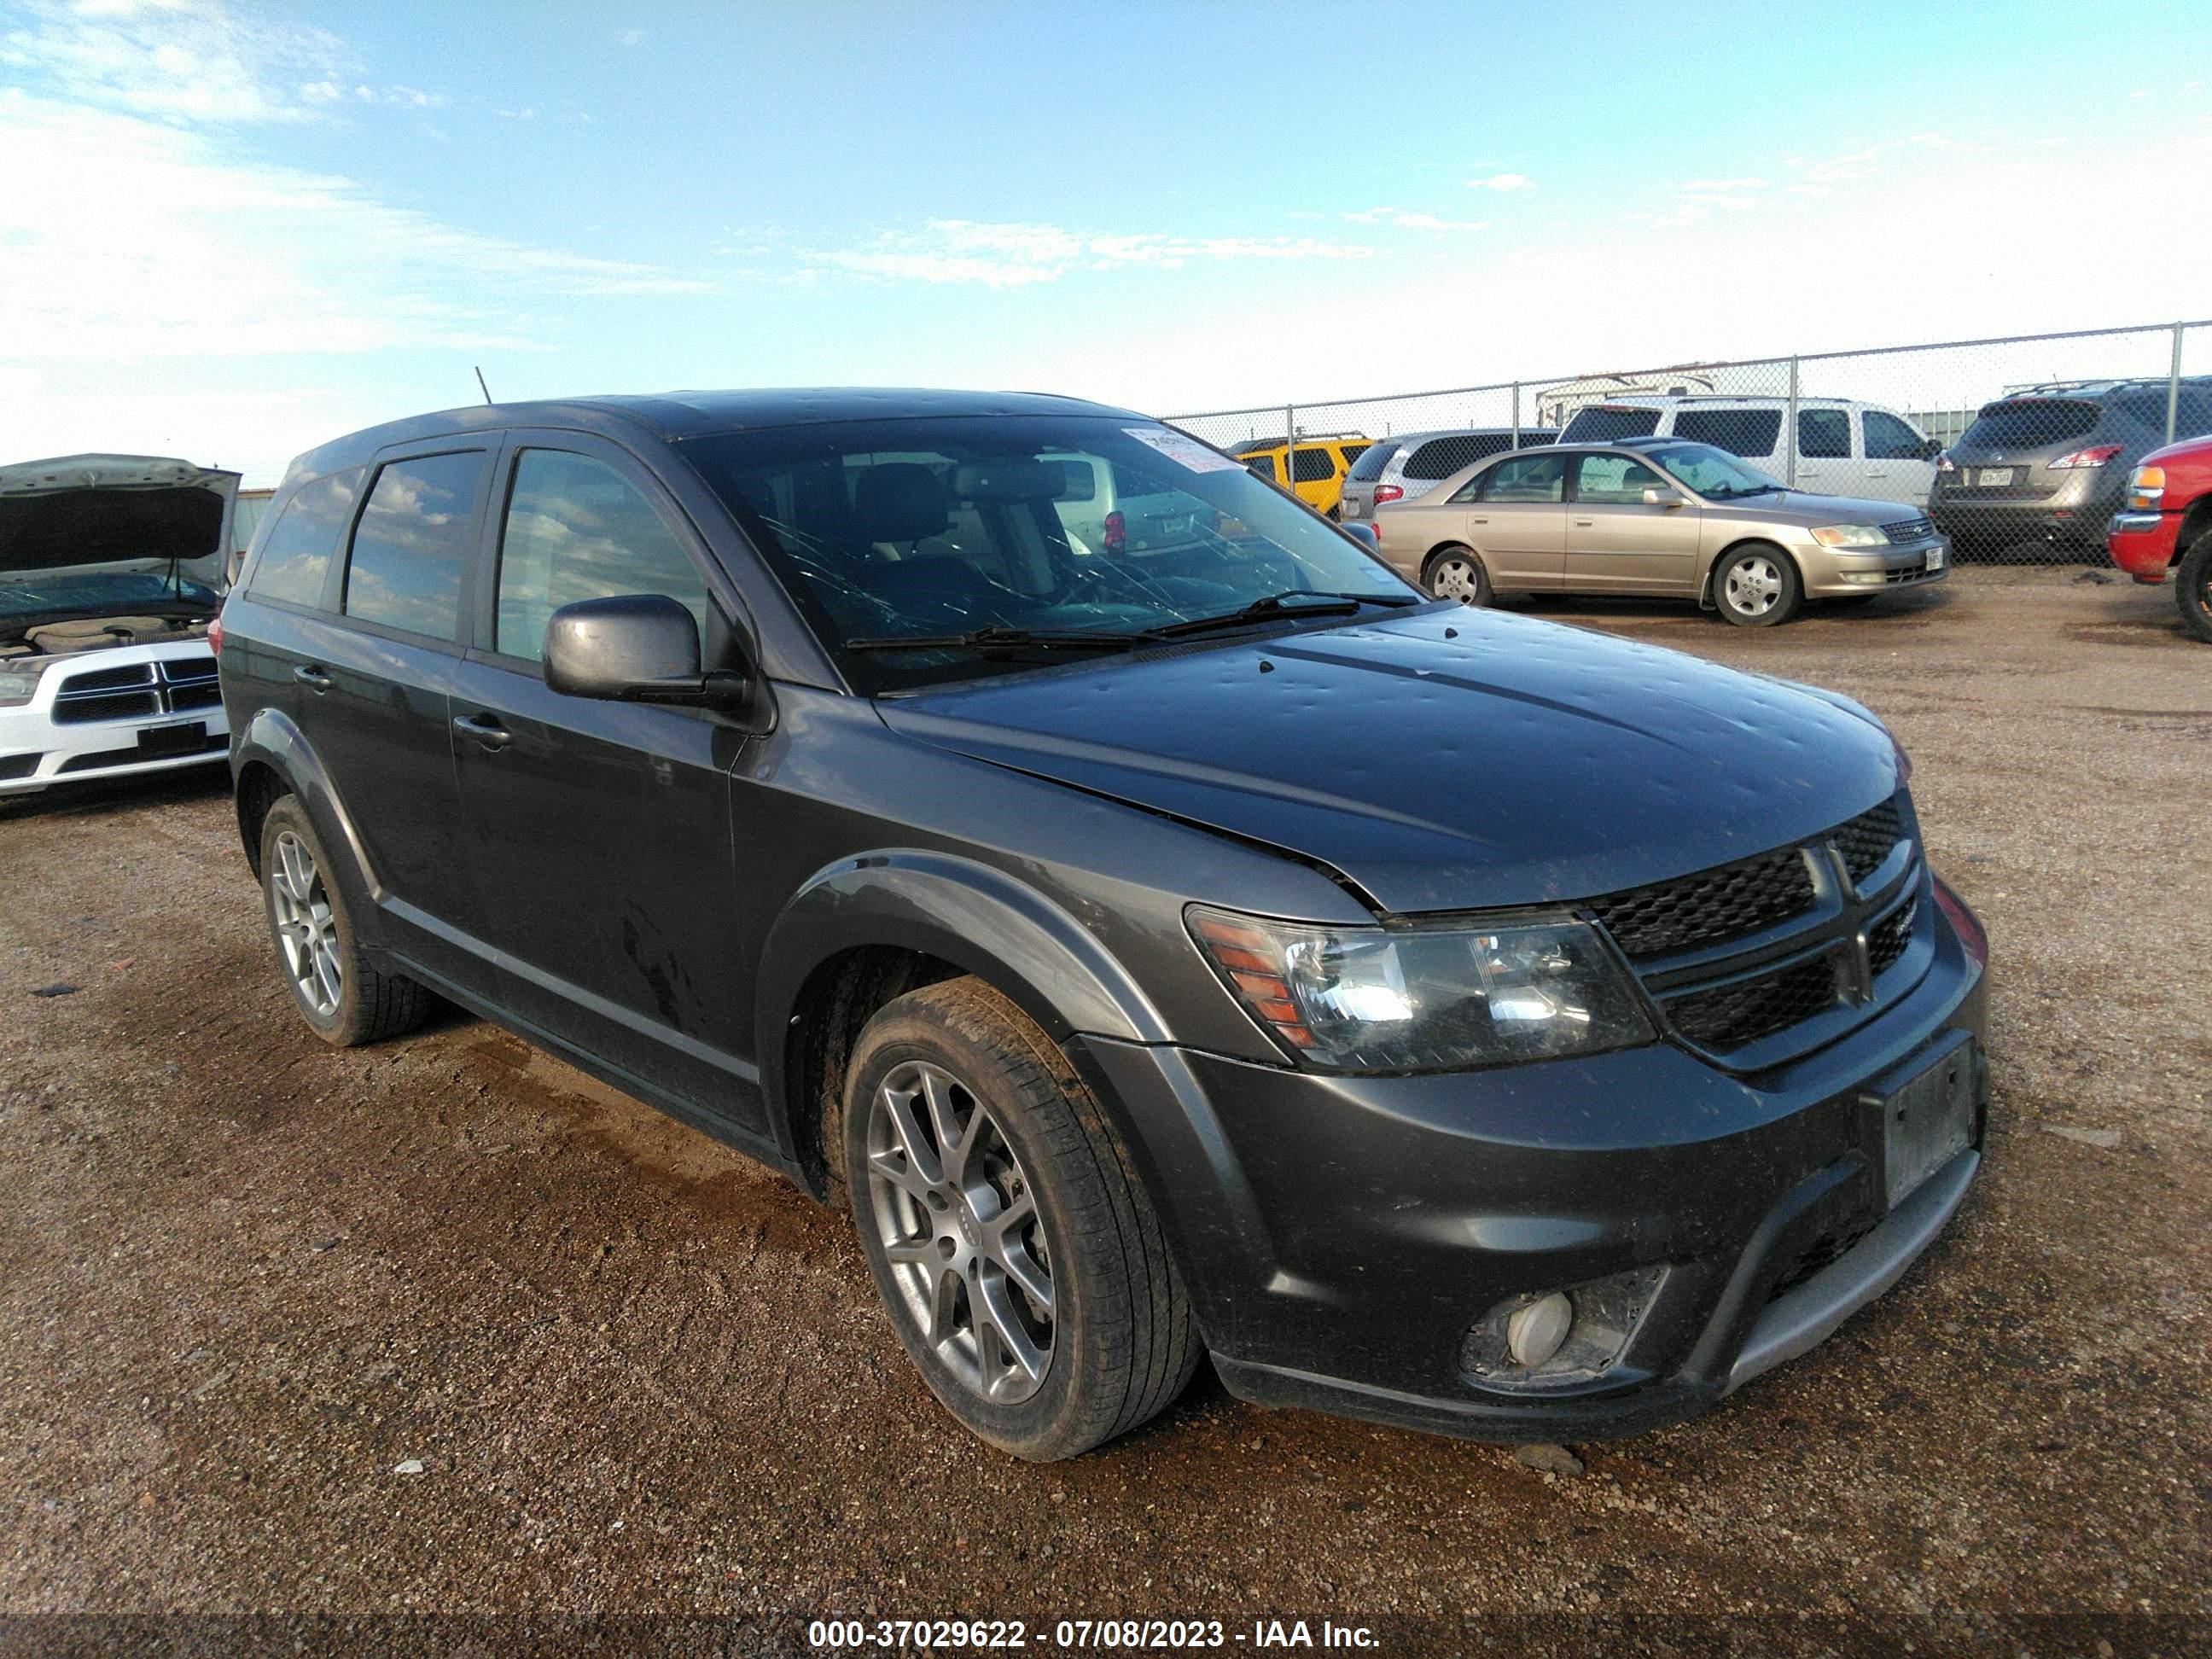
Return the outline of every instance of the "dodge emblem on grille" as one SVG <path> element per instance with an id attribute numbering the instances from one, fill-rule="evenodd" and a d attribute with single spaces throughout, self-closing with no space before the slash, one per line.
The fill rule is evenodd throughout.
<path id="1" fill-rule="evenodd" d="M 1835 883 L 1841 910 L 1835 926 L 1843 937 L 1844 948 L 1838 955 L 1839 989 L 1845 1000 L 1860 1006 L 1874 1000 L 1874 987 L 1869 924 L 1874 908 L 1863 898 L 1838 846 L 1832 841 L 1821 843 L 1820 849 L 1826 866 L 1825 874 Z"/>

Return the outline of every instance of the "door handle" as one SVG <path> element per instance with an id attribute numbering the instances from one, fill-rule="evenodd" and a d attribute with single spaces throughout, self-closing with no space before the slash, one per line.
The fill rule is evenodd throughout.
<path id="1" fill-rule="evenodd" d="M 1591 527 L 1595 520 L 1589 519 L 1578 519 L 1573 521 L 1577 527 Z"/>
<path id="2" fill-rule="evenodd" d="M 1473 517 L 1470 521 L 1473 525 L 1486 526 L 1490 522 L 1486 517 Z"/>
<path id="3" fill-rule="evenodd" d="M 295 666 L 292 677 L 299 683 L 307 686 L 318 692 L 326 691 L 332 683 L 328 672 L 318 665 Z"/>
<path id="4" fill-rule="evenodd" d="M 488 752 L 496 752 L 507 747 L 513 740 L 512 734 L 495 716 L 487 712 L 472 715 L 454 717 L 452 724 L 459 732 L 473 739 Z"/>

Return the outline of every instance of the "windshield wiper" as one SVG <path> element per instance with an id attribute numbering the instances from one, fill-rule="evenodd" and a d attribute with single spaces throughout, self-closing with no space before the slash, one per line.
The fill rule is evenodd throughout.
<path id="1" fill-rule="evenodd" d="M 866 637 L 845 641 L 844 649 L 859 652 L 945 649 L 960 649 L 981 652 L 1022 649 L 1128 649 L 1151 641 L 1152 635 L 1141 633 L 1076 630 L 1035 630 L 994 625 L 954 634 L 930 635 Z"/>
<path id="2" fill-rule="evenodd" d="M 1297 589 L 1262 597 L 1234 611 L 1182 621 L 1149 630 L 1153 638 L 1172 638 L 1276 619 L 1355 614 L 1364 605 L 1397 609 L 1421 603 L 1412 596 Z M 1313 599 L 1323 603 L 1293 605 L 1291 601 Z"/>

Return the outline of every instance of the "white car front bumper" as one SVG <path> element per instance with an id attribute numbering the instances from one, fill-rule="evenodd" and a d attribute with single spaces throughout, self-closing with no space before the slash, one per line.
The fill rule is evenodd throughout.
<path id="1" fill-rule="evenodd" d="M 193 640 L 88 651 L 59 658 L 43 675 L 28 704 L 0 707 L 0 795 L 39 792 L 55 783 L 165 771 L 222 760 L 227 754 L 228 729 L 215 675 L 215 659 L 204 641 Z"/>

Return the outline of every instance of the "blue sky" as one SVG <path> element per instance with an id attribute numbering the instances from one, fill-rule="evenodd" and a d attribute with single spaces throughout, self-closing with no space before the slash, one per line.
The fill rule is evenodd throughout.
<path id="1" fill-rule="evenodd" d="M 294 452 L 355 425 L 472 398 L 477 363 L 502 398 L 714 384 L 921 383 L 1061 389 L 1170 412 L 1705 358 L 2212 315 L 2212 230 L 2176 203 L 2212 161 L 2212 100 L 2194 73 L 2203 15 L 2194 6 L 1934 6 L 995 4 L 252 5 L 241 0 L 0 4 L 0 455 L 11 460 L 92 447 L 178 453 L 271 476 Z"/>

